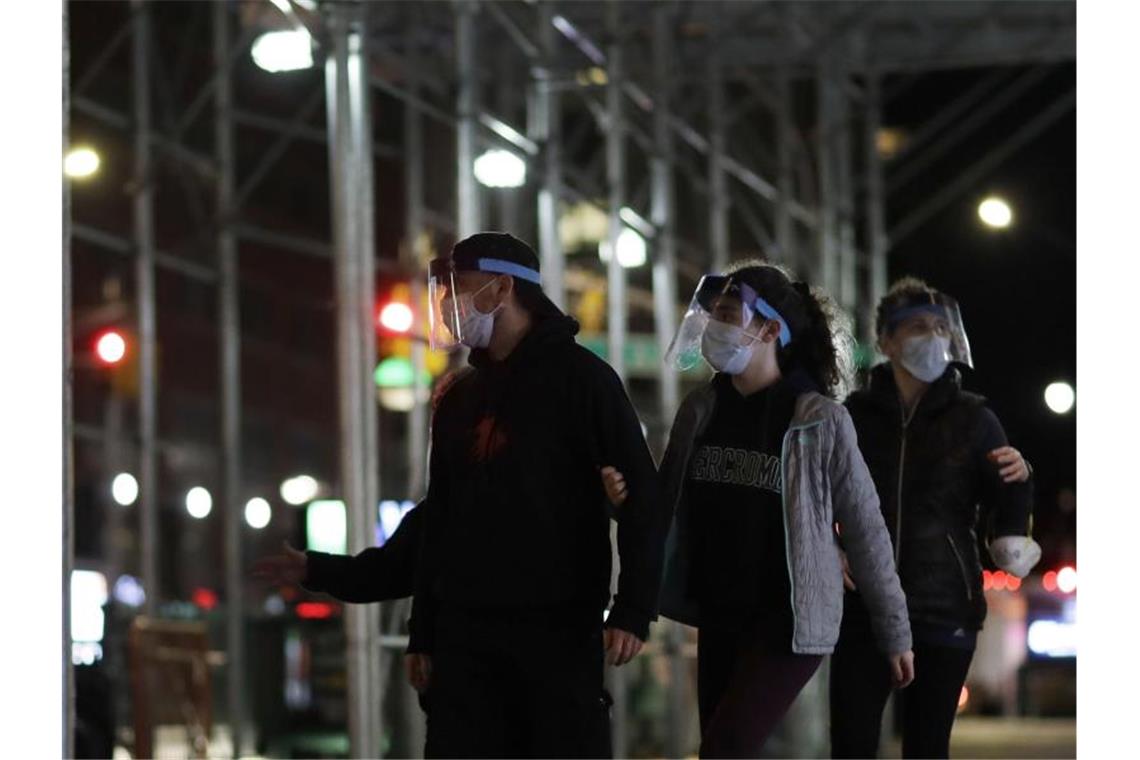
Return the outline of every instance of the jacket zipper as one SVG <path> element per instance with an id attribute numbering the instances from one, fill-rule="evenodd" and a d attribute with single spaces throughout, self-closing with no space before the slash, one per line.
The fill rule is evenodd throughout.
<path id="1" fill-rule="evenodd" d="M 898 569 L 901 555 L 901 543 L 903 478 L 908 427 L 918 407 L 917 401 L 908 416 L 904 410 L 901 432 L 901 439 L 897 487 L 896 513 L 895 550 L 895 564 Z"/>
<path id="2" fill-rule="evenodd" d="M 972 589 L 968 581 L 966 570 L 962 557 L 951 535 L 947 532 L 946 537 L 956 558 L 966 590 L 968 600 L 972 601 Z"/>

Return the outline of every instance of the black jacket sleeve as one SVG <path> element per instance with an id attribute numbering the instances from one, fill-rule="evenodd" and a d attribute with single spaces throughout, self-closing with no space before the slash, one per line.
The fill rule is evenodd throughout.
<path id="1" fill-rule="evenodd" d="M 417 558 L 412 609 L 409 621 L 409 638 L 408 653 L 430 654 L 434 647 L 434 635 L 438 605 L 435 590 L 435 581 L 438 574 L 438 541 L 431 541 L 433 532 L 438 535 L 440 521 L 447 506 L 446 493 L 447 484 L 437 447 L 431 444 L 429 452 L 429 469 L 428 492 L 423 504 L 423 509 L 416 509 L 424 514 L 415 551 Z M 436 441 L 436 434 L 441 406 L 437 406 L 432 422 L 432 441 Z"/>
<path id="2" fill-rule="evenodd" d="M 1029 480 L 1018 483 L 1005 483 L 1000 476 L 1000 466 L 990 461 L 987 456 L 993 449 L 1008 445 L 1005 431 L 993 411 L 983 406 L 980 411 L 975 454 L 981 474 L 981 529 L 978 539 L 987 543 L 992 538 L 1013 535 L 1029 535 L 1033 502 L 1033 478 L 1031 469 Z"/>
<path id="3" fill-rule="evenodd" d="M 657 618 L 665 542 L 671 516 L 668 505 L 662 497 L 655 467 L 642 432 L 641 424 L 620 380 L 608 365 L 598 362 L 592 365 L 585 381 L 589 387 L 589 420 L 598 468 L 611 464 L 624 475 L 628 493 L 627 499 L 618 509 L 617 533 L 620 568 L 617 593 L 606 626 L 630 632 L 644 641 L 648 638 L 649 623 Z"/>
<path id="4" fill-rule="evenodd" d="M 384 601 L 407 597 L 412 594 L 425 506 L 422 502 L 406 514 L 396 531 L 383 546 L 368 548 L 354 556 L 337 555 L 314 551 L 307 551 L 307 575 L 302 585 L 310 591 L 327 593 L 341 601 L 352 603 L 364 603 Z"/>

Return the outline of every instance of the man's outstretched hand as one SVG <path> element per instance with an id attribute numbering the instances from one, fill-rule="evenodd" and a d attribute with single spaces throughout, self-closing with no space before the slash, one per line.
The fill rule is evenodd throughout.
<path id="1" fill-rule="evenodd" d="M 255 562 L 251 573 L 253 577 L 275 584 L 284 585 L 300 585 L 307 575 L 307 555 L 291 547 L 287 542 L 283 542 L 283 553 L 263 557 Z"/>

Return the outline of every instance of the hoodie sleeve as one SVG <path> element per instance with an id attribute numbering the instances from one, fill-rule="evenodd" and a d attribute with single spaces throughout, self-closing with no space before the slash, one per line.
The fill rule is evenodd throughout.
<path id="1" fill-rule="evenodd" d="M 414 550 L 417 556 L 412 609 L 408 623 L 409 629 L 409 644 L 406 652 L 429 654 L 433 651 L 435 626 L 438 606 L 435 590 L 435 582 L 438 572 L 438 541 L 432 541 L 433 532 L 438 535 L 441 521 L 445 516 L 447 482 L 442 470 L 441 458 L 435 445 L 430 445 L 428 491 L 421 508 L 414 510 L 422 512 L 422 524 Z M 437 407 L 432 423 L 432 440 L 435 441 L 441 405 Z"/>
<path id="2" fill-rule="evenodd" d="M 834 444 L 828 466 L 832 495 L 834 515 L 842 527 L 844 545 L 853 577 L 866 603 L 880 649 L 886 654 L 897 654 L 912 649 L 912 638 L 906 601 L 896 569 L 891 541 L 881 512 L 879 498 L 869 470 L 858 448 L 857 435 L 849 413 L 840 406 L 834 420 L 836 427 Z"/>
<path id="3" fill-rule="evenodd" d="M 1030 533 L 1034 488 L 1032 469 L 1028 480 L 1017 483 L 1005 483 L 1001 478 L 999 466 L 988 459 L 988 453 L 994 449 L 1008 445 L 1006 434 L 999 420 L 992 410 L 983 405 L 978 423 L 976 451 L 975 455 L 980 473 L 981 487 L 981 520 L 983 531 L 979 538 L 988 544 L 990 539 L 1003 536 L 1019 535 L 1024 536 Z"/>
<path id="4" fill-rule="evenodd" d="M 620 569 L 617 594 L 606 625 L 632 633 L 644 641 L 648 638 L 649 623 L 657 618 L 665 539 L 669 528 L 670 509 L 661 495 L 655 466 L 643 435 L 640 421 L 620 380 L 608 365 L 598 361 L 587 375 L 590 407 L 588 417 L 598 467 L 612 465 L 624 474 L 628 492 L 627 499 L 618 510 L 617 532 Z"/>
<path id="5" fill-rule="evenodd" d="M 343 602 L 362 603 L 385 601 L 411 596 L 414 588 L 414 579 L 425 507 L 422 502 L 406 514 L 396 531 L 383 546 L 368 548 L 354 556 L 338 555 L 315 551 L 307 551 L 307 575 L 302 585 L 309 591 L 326 593 Z"/>

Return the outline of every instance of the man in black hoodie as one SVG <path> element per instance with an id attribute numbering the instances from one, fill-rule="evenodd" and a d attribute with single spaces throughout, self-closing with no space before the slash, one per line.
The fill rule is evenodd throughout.
<path id="1" fill-rule="evenodd" d="M 429 284 L 434 345 L 465 343 L 471 349 L 469 365 L 439 399 L 433 419 L 428 494 L 422 506 L 422 535 L 410 629 L 409 674 L 425 695 L 429 714 L 426 754 L 431 757 L 550 756 L 597 757 L 610 755 L 608 703 L 603 687 L 603 656 L 613 665 L 625 664 L 639 651 L 656 616 L 668 509 L 658 494 L 655 469 L 633 407 L 612 368 L 573 340 L 579 326 L 545 297 L 539 284 L 539 259 L 528 245 L 506 233 L 480 233 L 457 243 L 449 257 L 432 263 Z M 610 516 L 599 471 L 611 463 L 627 476 L 628 498 L 617 527 L 620 568 L 617 594 L 603 626 L 603 612 L 609 604 L 611 568 Z"/>

